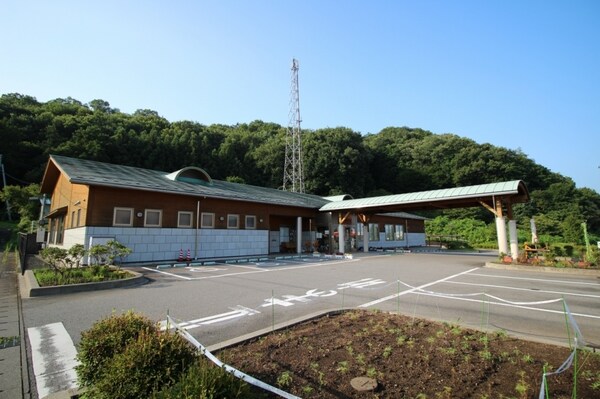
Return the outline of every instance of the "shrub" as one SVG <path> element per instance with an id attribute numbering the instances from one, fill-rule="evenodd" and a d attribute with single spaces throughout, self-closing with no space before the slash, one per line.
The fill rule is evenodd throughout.
<path id="1" fill-rule="evenodd" d="M 40 251 L 40 255 L 45 263 L 52 269 L 58 272 L 62 272 L 65 267 L 66 267 L 67 263 L 66 261 L 68 254 L 67 250 L 62 248 L 56 247 L 46 247 Z"/>
<path id="2" fill-rule="evenodd" d="M 249 385 L 241 380 L 236 378 L 222 369 L 211 363 L 206 358 L 199 358 L 198 361 L 191 365 L 175 384 L 153 395 L 154 399 L 182 398 L 187 399 L 203 398 L 208 399 L 226 398 L 230 399 L 243 398 L 253 398 L 257 395 L 252 393 Z"/>
<path id="3" fill-rule="evenodd" d="M 77 358 L 80 364 L 76 368 L 79 382 L 81 386 L 90 386 L 100 380 L 105 372 L 109 372 L 107 365 L 114 356 L 124 351 L 128 343 L 136 340 L 140 333 L 144 331 L 152 333 L 156 332 L 156 325 L 146 317 L 130 312 L 119 315 L 114 315 L 96 322 L 90 329 L 82 333 Z"/>
<path id="4" fill-rule="evenodd" d="M 195 349 L 178 334 L 147 329 L 141 331 L 136 340 L 129 341 L 124 350 L 114 355 L 106 365 L 106 369 L 89 389 L 86 395 L 93 398 L 106 399 L 112 398 L 129 399 L 146 398 L 151 396 L 152 392 L 160 390 L 173 384 L 180 379 L 185 369 L 197 359 Z"/>

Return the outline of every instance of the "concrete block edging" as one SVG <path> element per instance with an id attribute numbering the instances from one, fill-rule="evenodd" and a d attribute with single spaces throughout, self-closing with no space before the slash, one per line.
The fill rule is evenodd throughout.
<path id="1" fill-rule="evenodd" d="M 129 270 L 126 270 L 134 276 L 122 279 L 99 282 L 95 282 L 57 286 L 40 287 L 32 270 L 26 270 L 23 276 L 22 292 L 21 293 L 23 297 L 32 297 L 67 294 L 79 292 L 91 291 L 109 289 L 129 287 L 146 283 L 147 279 L 140 273 Z"/>

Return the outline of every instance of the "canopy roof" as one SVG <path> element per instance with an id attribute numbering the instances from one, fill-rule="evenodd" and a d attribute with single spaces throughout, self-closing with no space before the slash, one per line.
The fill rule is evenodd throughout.
<path id="1" fill-rule="evenodd" d="M 521 203 L 529 201 L 529 194 L 523 180 L 511 181 L 444 189 L 357 199 L 330 202 L 321 207 L 319 211 L 358 211 L 365 213 L 399 212 L 410 210 L 422 210 L 456 208 L 460 208 L 480 206 L 484 203 L 492 207 L 496 198 L 500 198 L 511 203 Z"/>

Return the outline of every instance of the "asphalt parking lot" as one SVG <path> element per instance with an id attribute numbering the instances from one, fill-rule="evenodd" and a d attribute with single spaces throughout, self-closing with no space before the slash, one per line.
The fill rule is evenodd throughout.
<path id="1" fill-rule="evenodd" d="M 357 255 L 353 259 L 309 256 L 304 258 L 283 257 L 276 259 L 259 258 L 234 261 L 209 262 L 195 267 L 160 267 L 156 265 L 132 268 L 147 276 L 148 284 L 124 289 L 78 293 L 58 296 L 23 299 L 23 313 L 26 328 L 36 329 L 59 322 L 75 345 L 83 332 L 97 320 L 113 313 L 132 309 L 141 312 L 156 321 L 164 321 L 168 314 L 182 323 L 196 339 L 206 346 L 213 346 L 258 331 L 327 311 L 348 308 L 376 309 L 441 320 L 470 327 L 498 330 L 530 339 L 568 345 L 575 331 L 568 321 L 572 319 L 588 346 L 600 346 L 600 276 L 490 269 L 482 266 L 496 257 L 478 255 L 408 254 L 381 254 Z"/>

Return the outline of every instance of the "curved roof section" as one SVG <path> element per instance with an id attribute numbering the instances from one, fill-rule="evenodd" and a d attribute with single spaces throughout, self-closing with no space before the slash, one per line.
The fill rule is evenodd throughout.
<path id="1" fill-rule="evenodd" d="M 341 194 L 343 195 L 331 196 L 323 197 L 325 200 L 330 201 L 334 201 L 332 202 L 338 201 L 342 201 L 350 199 L 354 199 L 353 198 L 350 194 Z"/>
<path id="2" fill-rule="evenodd" d="M 186 182 L 194 184 L 212 184 L 212 179 L 208 173 L 202 169 L 197 167 L 187 167 L 166 175 L 167 178 L 173 181 L 179 181 Z"/>
<path id="3" fill-rule="evenodd" d="M 495 197 L 510 197 L 512 203 L 528 202 L 529 194 L 524 182 L 520 180 L 486 184 L 401 194 L 332 202 L 321 207 L 319 211 L 338 211 L 359 210 L 371 213 L 424 209 L 438 209 L 479 206 L 484 202 L 491 206 Z"/>

